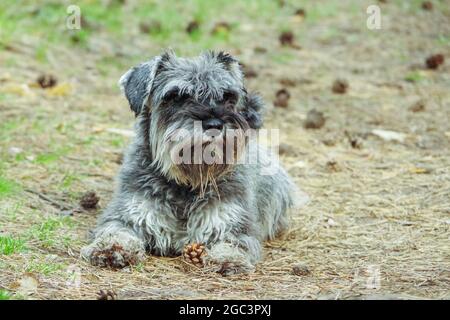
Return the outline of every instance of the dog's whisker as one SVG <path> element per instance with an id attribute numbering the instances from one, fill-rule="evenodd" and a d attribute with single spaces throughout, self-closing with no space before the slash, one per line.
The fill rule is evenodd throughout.
<path id="1" fill-rule="evenodd" d="M 221 201 L 221 199 L 218 187 L 216 181 L 215 177 L 212 174 L 211 176 L 211 182 L 214 189 L 215 190 L 218 197 L 218 200 Z"/>

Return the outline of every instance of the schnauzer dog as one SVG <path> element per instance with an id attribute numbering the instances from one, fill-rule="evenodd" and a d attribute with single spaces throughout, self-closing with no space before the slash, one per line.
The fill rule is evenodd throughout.
<path id="1" fill-rule="evenodd" d="M 262 125 L 262 101 L 259 96 L 247 92 L 243 82 L 243 75 L 238 61 L 230 55 L 222 52 L 207 52 L 195 58 L 179 58 L 172 52 L 166 52 L 131 69 L 121 77 L 119 83 L 136 117 L 135 130 L 136 136 L 125 156 L 118 180 L 118 187 L 112 200 L 99 219 L 96 228 L 91 232 L 92 242 L 81 250 L 82 257 L 95 265 L 119 268 L 142 261 L 146 253 L 164 256 L 180 255 L 187 244 L 198 243 L 206 247 L 205 263 L 225 275 L 252 272 L 261 255 L 261 242 L 274 237 L 288 227 L 287 210 L 293 205 L 292 194 L 294 186 L 287 174 L 278 164 L 277 158 L 265 152 L 258 145 L 254 148 L 241 148 L 253 142 L 247 134 L 242 140 L 242 132 L 259 129 Z M 217 162 L 174 161 L 174 154 L 194 161 L 190 147 L 184 148 L 188 139 L 194 148 L 199 147 L 203 150 L 212 145 L 216 147 L 211 154 L 231 151 L 231 161 Z M 256 162 L 234 161 L 256 151 L 258 158 Z M 260 174 L 265 162 L 276 168 L 271 174 Z M 229 138 L 226 132 L 233 130 L 240 133 Z M 200 134 L 194 133 L 197 122 L 201 123 Z M 181 131 L 183 139 L 173 139 Z M 217 141 L 222 141 L 225 146 L 222 150 Z M 217 133 L 207 134 L 208 129 Z M 199 142 L 198 136 L 206 139 Z"/>

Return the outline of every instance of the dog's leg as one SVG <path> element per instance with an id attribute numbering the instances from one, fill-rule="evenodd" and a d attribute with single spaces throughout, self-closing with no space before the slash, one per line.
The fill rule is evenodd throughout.
<path id="1" fill-rule="evenodd" d="M 259 240 L 254 237 L 245 235 L 231 236 L 226 240 L 217 242 L 209 247 L 205 259 L 206 265 L 212 266 L 214 271 L 218 272 L 225 276 L 236 274 L 254 272 L 256 262 L 260 259 L 261 251 L 261 245 Z"/>
<path id="2" fill-rule="evenodd" d="M 250 201 L 241 203 L 235 202 L 222 202 L 212 203 L 207 208 L 203 208 L 191 215 L 187 224 L 187 229 L 188 243 L 198 243 L 205 244 L 206 248 L 206 255 L 203 260 L 207 267 L 224 275 L 228 275 L 242 273 L 249 273 L 254 271 L 256 262 L 260 259 L 261 252 L 261 248 L 259 224 L 255 221 L 256 215 L 251 214 L 249 208 L 244 205 Z"/>
<path id="3" fill-rule="evenodd" d="M 115 221 L 110 221 L 103 225 L 99 226 L 97 230 L 95 230 L 95 237 L 92 243 L 82 248 L 81 253 L 82 258 L 97 266 L 115 268 L 122 268 L 129 265 L 136 264 L 144 259 L 145 255 L 145 247 L 143 241 L 137 237 L 133 230 L 124 226 L 121 222 Z"/>

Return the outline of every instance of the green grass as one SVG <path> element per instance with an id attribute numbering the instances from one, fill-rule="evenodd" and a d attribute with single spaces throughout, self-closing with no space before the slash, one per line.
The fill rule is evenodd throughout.
<path id="1" fill-rule="evenodd" d="M 411 82 L 415 83 L 420 82 L 426 79 L 425 78 L 419 71 L 414 71 L 407 74 L 404 79 L 409 82 Z"/>
<path id="2" fill-rule="evenodd" d="M 125 32 L 123 25 L 123 20 L 125 16 L 120 4 L 118 2 L 120 1 L 110 1 L 111 5 L 106 6 L 100 1 L 80 1 L 80 7 L 81 11 L 88 23 L 95 23 L 99 24 L 109 32 L 109 33 L 118 34 Z"/>
<path id="3" fill-rule="evenodd" d="M 406 1 L 402 0 L 395 0 L 393 3 L 404 10 L 406 10 L 411 13 L 424 13 L 424 11 L 422 8 L 422 4 L 425 0 L 410 0 Z M 433 10 L 439 11 L 443 11 L 448 8 L 448 2 L 444 0 L 442 1 L 431 1 L 433 4 Z"/>
<path id="4" fill-rule="evenodd" d="M 145 268 L 145 264 L 141 262 L 139 262 L 139 263 L 133 266 L 132 269 L 134 271 L 140 273 L 145 271 L 144 266 Z"/>
<path id="5" fill-rule="evenodd" d="M 65 175 L 61 184 L 61 186 L 63 189 L 67 189 L 70 188 L 75 181 L 79 180 L 79 179 L 75 174 L 69 173 Z"/>
<path id="6" fill-rule="evenodd" d="M 113 138 L 109 140 L 109 143 L 114 147 L 119 148 L 123 147 L 125 143 L 125 139 L 124 139 L 121 137 L 116 137 L 118 138 Z"/>
<path id="7" fill-rule="evenodd" d="M 330 27 L 322 33 L 318 40 L 321 41 L 330 41 L 330 40 L 338 38 L 339 36 L 343 36 L 343 35 L 342 31 L 336 28 L 332 27 Z"/>
<path id="8" fill-rule="evenodd" d="M 10 221 L 16 221 L 18 217 L 19 214 L 20 216 L 19 209 L 23 208 L 22 207 L 22 203 L 21 201 L 17 203 L 12 203 L 9 205 L 2 208 L 3 212 L 3 217 L 5 217 Z"/>
<path id="9" fill-rule="evenodd" d="M 60 157 L 61 156 L 55 153 L 43 153 L 45 154 L 40 154 L 36 156 L 35 162 L 39 164 L 46 164 L 58 160 Z"/>
<path id="10" fill-rule="evenodd" d="M 316 2 L 308 8 L 307 9 L 307 14 L 306 21 L 309 23 L 314 23 L 318 22 L 323 19 L 335 16 L 340 12 L 338 5 L 339 2 L 335 1 L 325 1 L 327 2 L 316 3 Z"/>
<path id="11" fill-rule="evenodd" d="M 9 255 L 14 253 L 23 251 L 25 248 L 25 243 L 23 240 L 14 238 L 9 236 L 0 236 L 0 255 Z"/>
<path id="12" fill-rule="evenodd" d="M 86 145 L 91 145 L 96 141 L 96 137 L 94 136 L 89 136 L 87 137 L 83 137 L 80 141 L 81 144 Z"/>
<path id="13" fill-rule="evenodd" d="M 67 146 L 56 149 L 55 151 L 54 151 L 46 153 L 42 153 L 37 155 L 35 160 L 35 163 L 42 164 L 48 164 L 54 162 L 58 160 L 69 152 L 71 148 Z"/>
<path id="14" fill-rule="evenodd" d="M 61 239 L 64 235 L 61 236 L 58 232 L 61 228 L 68 226 L 73 226 L 73 222 L 70 217 L 53 218 L 48 218 L 40 224 L 35 226 L 31 228 L 30 233 L 31 238 L 39 241 L 45 247 L 50 247 L 54 246 L 57 241 Z"/>
<path id="15" fill-rule="evenodd" d="M 4 178 L 1 175 L 0 178 L 0 199 L 4 197 L 8 196 L 14 193 L 18 188 L 17 184 Z"/>
<path id="16" fill-rule="evenodd" d="M 444 46 L 449 46 L 450 48 L 450 36 L 446 35 L 440 35 L 437 39 L 437 43 Z"/>
<path id="17" fill-rule="evenodd" d="M 80 7 L 82 18 L 82 28 L 78 30 L 70 30 L 65 27 L 67 16 L 67 5 L 63 3 L 44 1 L 38 5 L 26 0 L 22 6 L 11 0 L 3 0 L 0 5 L 0 30 L 4 29 L 5 37 L 3 42 L 14 41 L 15 35 L 26 34 L 42 39 L 35 52 L 35 58 L 43 64 L 47 63 L 47 53 L 56 45 L 76 46 L 82 49 L 87 49 L 88 40 L 99 32 L 108 34 L 118 41 L 125 40 L 129 37 L 129 28 L 132 23 L 137 27 L 140 23 L 159 24 L 159 28 L 152 28 L 148 34 L 141 34 L 142 40 L 154 44 L 156 48 L 172 47 L 179 55 L 193 55 L 204 49 L 224 49 L 241 47 L 239 33 L 240 25 L 244 25 L 253 20 L 257 20 L 278 30 L 290 27 L 289 20 L 281 17 L 291 16 L 296 8 L 305 8 L 307 12 L 306 21 L 313 24 L 319 23 L 323 19 L 336 16 L 341 8 L 337 0 L 330 0 L 322 3 L 312 3 L 305 1 L 287 1 L 283 7 L 277 0 L 242 0 L 231 3 L 225 0 L 210 1 L 205 0 L 164 1 L 158 0 L 140 3 L 129 11 L 130 6 L 119 1 L 102 1 L 80 0 L 74 4 Z M 103 58 L 96 62 L 98 71 L 104 76 L 108 76 L 115 69 L 126 69 L 130 63 L 129 56 L 125 59 L 113 56 Z M 211 32 L 214 25 L 220 22 L 226 22 L 231 26 L 231 30 L 223 30 L 215 33 Z M 187 25 L 194 20 L 199 23 L 199 30 L 189 34 L 185 30 Z M 145 56 L 132 56 L 133 60 L 140 61 L 160 52 L 152 52 Z M 295 29 L 294 34 L 301 34 L 301 30 Z"/>
<path id="18" fill-rule="evenodd" d="M 293 53 L 286 51 L 284 52 L 280 52 L 276 54 L 271 55 L 271 59 L 275 62 L 281 64 L 287 64 L 295 59 L 296 57 Z"/>
<path id="19" fill-rule="evenodd" d="M 64 269 L 65 267 L 66 266 L 60 263 L 42 262 L 38 262 L 32 261 L 32 262 L 28 264 L 25 268 L 25 272 L 29 272 L 42 274 L 46 276 L 56 273 Z"/>
<path id="20" fill-rule="evenodd" d="M 19 63 L 14 57 L 10 57 L 6 59 L 4 64 L 6 68 L 7 67 L 16 67 L 20 64 Z"/>
<path id="21" fill-rule="evenodd" d="M 108 76 L 112 69 L 113 68 L 117 70 L 126 70 L 129 63 L 128 61 L 128 63 L 121 58 L 117 57 L 105 56 L 103 57 L 97 61 L 96 66 L 101 75 L 106 76 Z"/>
<path id="22" fill-rule="evenodd" d="M 12 297 L 10 293 L 8 291 L 4 290 L 0 290 L 0 300 L 10 300 Z"/>
<path id="23" fill-rule="evenodd" d="M 19 126 L 22 122 L 22 120 L 16 119 L 15 120 L 7 121 L 0 123 L 0 137 L 6 136 L 19 127 Z M 5 98 L 6 100 L 6 95 L 3 95 Z"/>
<path id="24" fill-rule="evenodd" d="M 231 5 L 229 1 L 224 0 L 210 1 L 206 0 L 160 1 L 141 2 L 130 11 L 123 9 L 131 7 L 118 1 L 102 1 L 80 0 L 73 4 L 80 7 L 82 18 L 82 28 L 78 30 L 71 30 L 66 28 L 67 11 L 67 4 L 50 1 L 42 1 L 38 6 L 32 1 L 17 2 L 12 0 L 3 0 L 0 4 L 0 37 L 5 45 L 14 40 L 17 35 L 26 34 L 42 39 L 35 52 L 35 58 L 42 63 L 47 63 L 47 54 L 54 45 L 62 45 L 75 46 L 86 49 L 89 38 L 99 32 L 106 33 L 112 36 L 119 41 L 129 36 L 130 17 L 133 17 L 133 24 L 157 22 L 160 26 L 142 37 L 148 37 L 148 41 L 154 43 L 159 47 L 171 46 L 182 54 L 192 54 L 204 49 L 220 48 L 240 45 L 234 34 L 239 31 L 239 25 L 255 19 L 278 28 L 282 25 L 286 25 L 286 19 L 279 19 L 284 14 L 289 14 L 297 7 L 306 7 L 308 20 L 317 21 L 325 17 L 330 17 L 336 14 L 338 8 L 335 0 L 312 5 L 305 1 L 298 3 L 282 6 L 275 0 L 256 0 L 236 1 Z M 212 34 L 211 30 L 214 24 L 223 21 L 229 23 L 232 27 L 231 31 L 225 31 Z M 185 32 L 186 25 L 193 20 L 199 21 L 200 29 L 192 34 Z M 110 70 L 107 61 L 99 63 L 99 69 L 103 74 Z M 129 58 L 125 62 L 129 65 Z"/>
<path id="25" fill-rule="evenodd" d="M 36 49 L 35 56 L 36 60 L 37 60 L 42 63 L 46 63 L 47 61 L 47 46 L 43 44 L 40 44 Z"/>

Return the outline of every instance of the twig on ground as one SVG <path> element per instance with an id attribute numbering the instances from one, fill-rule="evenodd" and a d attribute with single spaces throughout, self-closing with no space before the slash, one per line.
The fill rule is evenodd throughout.
<path id="1" fill-rule="evenodd" d="M 26 192 L 31 193 L 48 202 L 59 209 L 64 210 L 70 210 L 71 208 L 64 205 L 52 199 L 45 195 L 40 192 L 33 190 L 29 189 L 25 189 Z"/>

